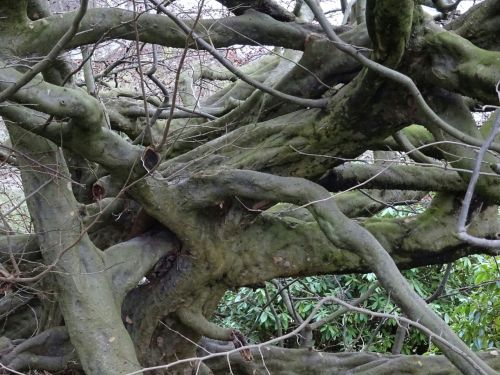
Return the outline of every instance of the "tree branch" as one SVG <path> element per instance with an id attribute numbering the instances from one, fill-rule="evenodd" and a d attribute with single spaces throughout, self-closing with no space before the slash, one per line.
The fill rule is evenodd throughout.
<path id="1" fill-rule="evenodd" d="M 494 374 L 492 370 L 467 347 L 455 334 L 424 302 L 401 275 L 394 261 L 372 234 L 344 216 L 337 208 L 328 192 L 322 188 L 306 180 L 267 175 L 257 172 L 232 170 L 234 171 L 218 171 L 216 175 L 205 173 L 196 176 L 195 180 L 205 182 L 206 196 L 199 200 L 219 198 L 228 194 L 257 199 L 267 199 L 277 201 L 286 201 L 305 206 L 315 218 L 323 233 L 334 246 L 348 248 L 371 266 L 381 283 L 403 310 L 411 319 L 419 321 L 439 337 L 433 341 L 457 367 L 467 374 L 476 374 L 479 369 L 486 374 Z M 462 355 L 443 344 L 442 339 L 465 353 L 470 360 L 464 359 Z"/>
<path id="2" fill-rule="evenodd" d="M 467 220 L 469 216 L 470 207 L 476 185 L 480 175 L 482 162 L 491 144 L 500 131 L 500 112 L 499 110 L 491 130 L 490 134 L 479 151 L 475 163 L 474 168 L 463 202 L 457 225 L 457 230 L 459 238 L 467 242 L 476 246 L 495 248 L 500 247 L 500 240 L 491 240 L 483 238 L 478 238 L 467 233 Z M 497 88 L 499 99 L 500 101 L 500 80 L 497 86 Z"/>
<path id="3" fill-rule="evenodd" d="M 411 78 L 399 72 L 389 68 L 358 53 L 357 49 L 351 45 L 345 44 L 329 26 L 329 24 L 320 7 L 319 8 L 313 0 L 305 0 L 322 26 L 328 38 L 334 42 L 336 47 L 348 54 L 359 62 L 365 67 L 384 77 L 401 85 L 407 89 L 414 99 L 418 107 L 425 115 L 432 125 L 436 126 L 459 140 L 468 144 L 480 147 L 483 144 L 481 140 L 464 133 L 445 121 L 434 112 L 424 99 L 418 88 Z M 396 55 L 401 55 L 394 61 L 390 63 L 394 65 L 399 62 L 403 52 L 400 51 L 401 45 L 397 49 Z M 492 144 L 490 148 L 500 153 L 500 144 Z M 402 34 L 399 39 L 404 39 Z"/>
<path id="4" fill-rule="evenodd" d="M 228 373 L 230 364 L 233 373 L 243 374 L 266 373 L 266 369 L 274 375 L 301 375 L 305 366 L 312 373 L 354 373 L 362 375 L 386 375 L 404 370 L 408 375 L 439 375 L 445 373 L 453 374 L 458 373 L 445 357 L 437 355 L 433 356 L 385 355 L 378 353 L 364 352 L 328 353 L 313 351 L 309 349 L 288 349 L 279 347 L 269 346 L 261 350 L 257 348 L 251 349 L 254 357 L 262 360 L 249 363 L 244 361 L 238 353 L 230 354 L 228 358 L 224 356 L 209 359 L 205 362 L 215 374 Z M 480 353 L 481 357 L 495 369 L 500 370 L 500 357 L 490 353 Z M 212 352 L 225 352 L 228 348 L 210 343 L 206 347 Z"/>
<path id="5" fill-rule="evenodd" d="M 431 62 L 430 66 L 425 69 L 426 73 L 421 79 L 426 83 L 459 93 L 468 97 L 477 99 L 486 104 L 496 105 L 500 103 L 495 88 L 496 84 L 500 79 L 500 70 L 497 63 L 500 58 L 500 52 L 485 50 L 477 47 L 467 40 L 451 32 L 446 31 L 437 26 L 429 25 L 429 31 L 424 36 L 419 60 L 425 54 Z M 422 67 L 421 66 L 413 68 L 416 70 Z"/>
<path id="6" fill-rule="evenodd" d="M 445 25 L 445 29 L 451 30 L 462 37 L 468 39 L 478 47 L 490 50 L 500 50 L 500 44 L 497 36 L 500 26 L 500 4 L 495 0 L 486 0 L 475 4 L 462 15 L 456 19 Z"/>
<path id="7" fill-rule="evenodd" d="M 464 192 L 466 188 L 466 184 L 457 172 L 448 170 L 443 167 L 411 165 L 392 165 L 386 166 L 370 164 L 351 163 L 347 163 L 329 171 L 320 179 L 319 184 L 331 191 L 341 191 L 345 189 L 356 187 L 369 188 L 374 188 L 431 191 L 445 191 L 457 193 Z M 500 194 L 496 199 L 500 200 Z"/>
<path id="8" fill-rule="evenodd" d="M 93 245 L 82 226 L 77 203 L 67 179 L 69 172 L 60 152 L 50 141 L 24 131 L 11 124 L 7 124 L 12 141 L 21 151 L 21 173 L 25 190 L 29 194 L 36 187 L 48 183 L 39 193 L 30 197 L 27 203 L 38 237 L 44 261 L 48 268 L 58 271 L 55 276 L 60 294 L 59 303 L 71 338 L 83 367 L 87 373 L 105 373 L 133 371 L 139 367 L 132 342 L 122 323 L 119 308 L 114 298 L 111 283 L 106 272 L 103 256 L 100 250 Z M 50 176 L 39 164 L 56 166 L 61 175 Z M 33 157 L 25 158 L 31 154 L 37 158 L 33 163 Z M 128 359 L 125 363 L 122 358 Z"/>
<path id="9" fill-rule="evenodd" d="M 105 39 L 121 38 L 128 40 L 135 40 L 133 23 L 136 18 L 140 41 L 143 42 L 177 48 L 183 48 L 185 44 L 185 35 L 175 23 L 164 16 L 144 13 L 139 16 L 130 11 L 116 8 L 97 8 L 89 9 L 80 26 L 80 31 L 66 46 L 70 49 L 88 44 L 93 44 Z M 202 34 L 211 31 L 205 37 L 217 48 L 227 47 L 238 44 L 245 44 L 254 45 L 258 44 L 280 46 L 300 50 L 304 49 L 304 42 L 308 34 L 319 31 L 316 26 L 292 22 L 282 23 L 262 13 L 250 12 L 244 15 L 212 20 L 200 20 L 196 32 Z M 43 23 L 39 21 L 34 22 L 33 32 L 36 38 L 23 47 L 28 51 L 38 50 L 46 45 L 39 45 L 40 41 L 57 38 L 68 29 L 75 13 L 69 12 L 64 14 L 45 18 Z M 186 20 L 187 25 L 191 25 L 192 21 Z"/>
<path id="10" fill-rule="evenodd" d="M 178 317 L 181 322 L 195 331 L 201 335 L 208 337 L 208 338 L 225 341 L 232 341 L 233 330 L 228 328 L 221 327 L 207 320 L 200 311 L 194 310 L 190 308 L 179 308 L 176 313 Z"/>
<path id="11" fill-rule="evenodd" d="M 208 43 L 196 33 L 185 23 L 181 20 L 173 15 L 170 11 L 154 0 L 148 0 L 157 7 L 181 28 L 186 35 L 190 35 L 196 43 L 206 50 L 220 63 L 239 78 L 262 91 L 278 98 L 306 107 L 324 108 L 327 103 L 327 99 L 306 99 L 286 94 L 265 85 L 243 73 L 240 69 L 236 68 L 230 61 L 219 53 L 213 46 Z"/>
<path id="12" fill-rule="evenodd" d="M 259 12 L 265 13 L 279 21 L 289 22 L 294 20 L 295 18 L 294 14 L 288 11 L 279 5 L 273 0 L 216 0 L 220 3 L 226 7 L 232 12 L 237 15 L 244 14 L 247 10 L 252 9 Z"/>
<path id="13" fill-rule="evenodd" d="M 104 260 L 105 266 L 109 273 L 117 299 L 119 305 L 128 291 L 137 286 L 139 282 L 152 267 L 157 263 L 159 259 L 169 254 L 176 254 L 178 250 L 179 246 L 176 239 L 171 235 L 165 232 L 160 232 L 156 233 L 148 233 L 125 242 L 122 242 L 107 249 L 104 253 Z"/>
<path id="14" fill-rule="evenodd" d="M 46 126 L 48 117 L 29 109 L 16 105 L 0 106 L 0 114 L 17 125 L 33 133 L 41 135 L 55 142 L 63 145 L 91 160 L 99 163 L 108 170 L 124 176 L 129 176 L 132 170 L 132 175 L 141 176 L 146 172 L 140 161 L 144 151 L 142 147 L 132 145 L 123 138 L 105 126 L 98 125 L 90 131 L 64 123 L 56 123 Z M 49 90 L 56 88 L 66 90 L 50 84 Z M 81 113 L 77 111 L 76 115 L 84 117 L 86 112 Z M 83 98 L 78 96 L 80 105 L 84 104 Z M 91 96 L 85 95 L 84 97 L 94 100 Z M 91 125 L 96 125 L 91 118 Z M 87 147 L 90 143 L 94 147 Z M 77 98 L 75 97 L 75 106 Z"/>
<path id="15" fill-rule="evenodd" d="M 2 103 L 18 91 L 25 85 L 33 79 L 36 75 L 49 67 L 51 63 L 55 60 L 66 45 L 74 36 L 78 30 L 81 21 L 87 10 L 88 0 L 81 0 L 81 4 L 79 9 L 75 16 L 73 21 L 70 27 L 62 37 L 61 39 L 57 41 L 51 50 L 41 61 L 36 64 L 27 72 L 23 75 L 14 83 L 10 85 L 1 92 L 0 93 L 0 103 Z"/>

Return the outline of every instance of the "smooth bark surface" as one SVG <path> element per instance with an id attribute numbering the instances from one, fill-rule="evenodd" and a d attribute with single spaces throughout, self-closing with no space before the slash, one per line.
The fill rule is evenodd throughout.
<path id="1" fill-rule="evenodd" d="M 78 60 L 75 66 L 62 54 L 21 87 L 17 87 L 75 23 L 76 11 L 52 13 L 43 0 L 0 1 L 0 116 L 8 128 L 11 144 L 1 146 L 0 162 L 18 167 L 33 229 L 28 234 L 2 228 L 0 232 L 0 277 L 7 293 L 0 301 L 0 364 L 16 371 L 71 371 L 93 375 L 140 373 L 142 368 L 182 362 L 171 370 L 157 368 L 147 373 L 270 374 L 496 374 L 500 367 L 498 352 L 474 353 L 407 283 L 400 270 L 450 262 L 474 254 L 498 255 L 497 251 L 461 241 L 457 235 L 458 216 L 477 154 L 494 116 L 479 129 L 470 108 L 491 112 L 499 103 L 500 57 L 498 40 L 500 8 L 494 0 L 483 1 L 442 27 L 424 14 L 418 1 L 359 1 L 351 10 L 342 2 L 346 25 L 331 26 L 315 0 L 299 1 L 293 12 L 277 1 L 220 0 L 230 17 L 172 15 L 175 3 L 167 5 L 162 14 L 140 8 L 101 7 L 87 10 L 64 50 L 84 48 L 84 56 L 96 60 L 101 46 L 127 45 L 125 56 L 110 56 L 100 74 L 92 73 L 92 62 Z M 222 353 L 246 342 L 240 331 L 215 325 L 210 319 L 226 291 L 245 286 L 258 287 L 277 278 L 372 272 L 404 314 L 423 328 L 443 356 L 390 355 L 383 353 L 321 353 L 311 349 L 294 349 L 265 346 L 197 362 L 191 358 L 207 355 L 195 345 L 199 341 L 213 353 Z M 498 138 L 484 159 L 467 223 L 467 233 L 485 239 L 498 238 L 499 165 Z M 377 216 L 382 210 L 421 201 L 422 211 L 406 217 L 392 218 Z M 255 46 L 261 55 L 250 62 L 241 62 L 229 52 L 236 45 Z M 216 59 L 239 67 L 205 64 L 205 54 L 193 59 L 189 51 L 199 49 L 214 54 Z M 173 83 L 161 69 L 168 65 L 172 48 L 185 49 L 174 60 Z M 118 82 L 122 69 L 138 79 Z M 85 66 L 86 90 L 77 72 Z M 435 7 L 446 13 L 451 10 L 436 1 Z M 212 340 L 232 341 L 231 347 Z M 415 94 L 409 80 L 420 90 Z"/>

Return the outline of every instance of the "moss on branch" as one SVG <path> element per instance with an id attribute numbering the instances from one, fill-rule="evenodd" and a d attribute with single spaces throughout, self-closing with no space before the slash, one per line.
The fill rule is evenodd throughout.
<path id="1" fill-rule="evenodd" d="M 419 52 L 414 52 L 420 54 L 419 60 L 424 56 L 429 59 L 430 65 L 422 79 L 428 83 L 451 91 L 458 92 L 466 96 L 477 99 L 486 104 L 498 105 L 498 96 L 495 90 L 495 86 L 500 79 L 500 52 L 482 49 L 476 46 L 469 41 L 453 33 L 434 26 L 429 25 L 427 31 L 423 37 L 424 43 Z"/>
<path id="2" fill-rule="evenodd" d="M 137 18 L 140 41 L 171 47 L 184 48 L 185 44 L 185 34 L 170 20 L 164 16 L 152 14 L 145 14 L 137 15 L 130 11 L 117 8 L 90 8 L 81 23 L 79 34 L 67 45 L 68 49 L 87 44 L 95 43 L 104 38 L 119 38 L 131 40 L 135 40 L 134 22 Z M 294 49 L 303 49 L 306 36 L 314 29 L 304 25 L 292 22 L 282 23 L 264 14 L 256 12 L 250 12 L 241 16 L 212 20 L 201 20 L 195 30 L 203 36 L 210 29 L 210 41 L 216 47 L 226 47 L 237 44 L 260 44 L 281 46 Z M 53 16 L 31 22 L 31 32 L 25 36 L 22 45 L 23 55 L 35 51 L 42 54 L 50 47 L 47 41 L 56 40 L 67 30 L 74 16 L 71 11 L 62 15 Z"/>
<path id="3" fill-rule="evenodd" d="M 91 242 L 82 225 L 77 203 L 72 191 L 67 167 L 61 153 L 53 143 L 45 139 L 27 132 L 10 123 L 9 130 L 12 141 L 22 154 L 20 158 L 23 183 L 28 198 L 27 203 L 42 252 L 45 265 L 51 269 L 58 271 L 55 277 L 60 298 L 59 303 L 70 336 L 85 371 L 90 374 L 125 373 L 137 370 L 139 367 L 131 340 L 122 324 L 120 312 L 114 296 L 110 280 L 106 272 L 104 257 L 101 251 Z M 127 358 L 128 362 L 123 362 L 123 358 Z"/>
<path id="4" fill-rule="evenodd" d="M 364 375 L 385 375 L 391 373 L 402 373 L 410 375 L 459 375 L 460 371 L 455 368 L 442 356 L 381 355 L 380 353 L 363 352 L 359 353 L 326 353 L 314 351 L 307 349 L 287 349 L 270 346 L 259 349 L 251 349 L 255 358 L 262 358 L 262 361 L 245 362 L 238 353 L 232 354 L 227 358 L 223 356 L 211 359 L 206 362 L 215 375 L 225 374 L 229 371 L 228 362 L 235 373 L 249 375 L 256 373 L 265 373 L 269 371 L 274 375 L 305 375 L 313 373 L 354 373 Z M 500 370 L 500 356 L 493 353 L 480 353 L 481 358 L 496 370 Z M 228 349 L 222 345 L 208 343 L 204 345 L 212 352 L 221 352 Z"/>

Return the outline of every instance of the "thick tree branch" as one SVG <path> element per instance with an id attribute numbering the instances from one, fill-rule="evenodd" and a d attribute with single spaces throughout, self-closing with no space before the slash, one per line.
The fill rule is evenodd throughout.
<path id="1" fill-rule="evenodd" d="M 411 144 L 418 148 L 424 155 L 429 156 L 435 159 L 444 159 L 442 152 L 439 148 L 441 146 L 436 141 L 431 132 L 430 132 L 423 126 L 414 124 L 404 128 L 400 131 L 408 140 Z M 396 151 L 407 152 L 407 150 L 394 140 L 393 136 L 385 139 L 381 144 L 377 145 L 375 149 L 388 149 Z"/>
<path id="2" fill-rule="evenodd" d="M 69 117 L 74 118 L 77 124 L 87 129 L 98 130 L 103 124 L 104 118 L 103 109 L 97 100 L 89 95 L 83 95 L 81 90 L 65 88 L 50 84 L 45 82 L 40 78 L 35 78 L 21 88 L 17 89 L 12 95 L 11 100 L 31 107 L 39 111 L 62 118 Z M 21 74 L 12 68 L 4 68 L 0 70 L 0 89 L 7 89 L 14 83 L 20 80 Z"/>
<path id="3" fill-rule="evenodd" d="M 111 283 L 105 270 L 105 263 L 101 251 L 94 246 L 85 232 L 81 222 L 77 204 L 67 179 L 49 175 L 38 163 L 51 165 L 59 168 L 61 176 L 68 176 L 69 172 L 60 153 L 53 143 L 9 124 L 10 138 L 24 155 L 34 154 L 37 162 L 21 156 L 23 185 L 28 193 L 36 187 L 48 183 L 39 193 L 32 196 L 27 203 L 37 233 L 45 264 L 59 271 L 55 276 L 60 294 L 60 306 L 72 341 L 85 371 L 91 374 L 133 371 L 139 367 L 131 340 L 122 324 L 120 312 L 113 294 Z M 128 358 L 124 363 L 123 358 Z"/>
<path id="4" fill-rule="evenodd" d="M 498 33 L 500 25 L 500 4 L 495 0 L 485 0 L 476 4 L 460 17 L 454 20 L 445 26 L 446 29 L 451 30 L 462 37 L 468 39 L 478 47 L 490 50 L 500 51 L 500 44 L 499 40 L 496 36 Z"/>
<path id="5" fill-rule="evenodd" d="M 232 341 L 233 330 L 229 328 L 220 327 L 214 323 L 207 320 L 203 315 L 201 311 L 194 310 L 191 308 L 179 308 L 176 313 L 180 321 L 184 324 L 200 334 L 209 338 L 218 340 L 227 341 Z"/>
<path id="6" fill-rule="evenodd" d="M 207 195 L 199 198 L 200 202 L 206 199 L 212 200 L 228 194 L 232 194 L 255 199 L 268 199 L 278 201 L 286 201 L 305 206 L 315 218 L 324 234 L 333 245 L 340 247 L 347 248 L 371 265 L 373 270 L 384 287 L 408 316 L 412 319 L 420 322 L 441 338 L 434 342 L 460 370 L 467 374 L 494 374 L 493 370 L 474 354 L 455 334 L 424 302 L 401 275 L 393 260 L 372 234 L 344 216 L 338 209 L 327 191 L 308 181 L 294 178 L 284 178 L 248 171 L 220 171 L 215 175 L 206 173 L 198 175 L 195 180 L 204 181 Z M 461 354 L 443 344 L 443 339 L 468 356 L 467 360 Z"/>
<path id="7" fill-rule="evenodd" d="M 0 360 L 2 364 L 14 370 L 24 370 L 34 368 L 50 371 L 60 371 L 65 369 L 70 361 L 76 361 L 75 348 L 70 343 L 68 332 L 66 327 L 54 327 L 36 336 L 29 338 L 6 353 L 5 352 L 0 355 Z"/>
<path id="8" fill-rule="evenodd" d="M 91 121 L 91 125 L 96 127 L 90 130 L 78 128 L 78 124 L 71 123 L 54 123 L 46 126 L 48 117 L 29 109 L 16 105 L 0 106 L 0 114 L 17 125 L 28 131 L 38 134 L 64 146 L 69 148 L 73 151 L 82 155 L 90 160 L 97 162 L 107 169 L 123 176 L 129 176 L 132 171 L 137 176 L 144 175 L 146 171 L 140 161 L 144 151 L 141 147 L 132 145 L 123 138 L 106 127 Z M 75 115 L 85 117 L 85 112 L 80 113 L 78 109 Z M 51 90 L 58 87 L 47 84 Z M 84 97 L 94 99 L 86 94 Z M 94 147 L 87 147 L 90 143 Z M 91 109 L 90 115 L 95 112 Z"/>
<path id="9" fill-rule="evenodd" d="M 72 22 L 70 27 L 60 39 L 55 44 L 48 54 L 39 62 L 34 65 L 29 71 L 24 74 L 14 83 L 10 85 L 2 91 L 0 93 L 0 104 L 18 91 L 35 77 L 39 73 L 48 68 L 58 56 L 66 45 L 74 36 L 78 30 L 79 25 L 87 10 L 88 0 L 81 0 L 81 5 Z"/>
<path id="10" fill-rule="evenodd" d="M 172 235 L 165 232 L 160 232 L 156 233 L 148 233 L 125 242 L 120 243 L 109 248 L 104 253 L 104 261 L 106 268 L 110 274 L 111 279 L 119 306 L 125 295 L 133 288 L 137 286 L 139 282 L 152 267 L 157 263 L 159 259 L 169 254 L 176 254 L 179 247 L 177 241 Z"/>
<path id="11" fill-rule="evenodd" d="M 467 40 L 436 26 L 428 25 L 429 30 L 423 37 L 424 43 L 417 59 L 412 54 L 410 58 L 420 62 L 425 54 L 432 64 L 425 71 L 422 75 L 422 66 L 415 67 L 416 75 L 421 75 L 421 80 L 432 86 L 437 86 L 479 100 L 485 104 L 498 105 L 499 101 L 495 87 L 500 78 L 500 69 L 498 65 L 500 53 L 486 50 L 479 48 Z"/>
<path id="12" fill-rule="evenodd" d="M 397 206 L 405 206 L 415 203 L 424 197 L 428 193 L 424 191 L 402 190 L 386 190 L 360 189 L 356 191 L 347 191 L 336 195 L 335 198 L 340 210 L 347 216 L 351 218 L 360 217 L 370 217 L 383 210 L 389 207 L 393 208 L 397 210 Z"/>
<path id="13" fill-rule="evenodd" d="M 331 42 L 315 34 L 310 37 L 305 45 L 304 53 L 298 63 L 284 75 L 276 85 L 276 89 L 294 95 L 312 98 L 320 97 L 328 90 L 339 84 L 345 84 L 358 74 L 362 66 L 354 59 L 336 48 L 332 48 Z M 358 47 L 360 53 L 368 54 L 371 47 L 371 43 L 365 25 L 347 31 L 342 34 L 343 41 Z M 290 112 L 290 105 L 281 101 L 277 98 L 270 97 L 265 101 L 266 109 L 274 116 Z M 330 90 L 329 95 L 333 95 L 335 91 Z M 323 62 L 318 66 L 318 59 Z"/>
<path id="14" fill-rule="evenodd" d="M 148 0 L 156 6 L 173 21 L 174 21 L 183 32 L 190 37 L 204 49 L 208 51 L 213 57 L 227 69 L 244 81 L 266 93 L 279 98 L 305 107 L 324 108 L 327 103 L 327 99 L 307 99 L 294 96 L 278 91 L 271 87 L 262 84 L 258 81 L 245 74 L 239 69 L 233 65 L 230 61 L 221 54 L 210 44 L 192 30 L 192 28 L 174 15 L 168 10 L 155 0 Z"/>
<path id="15" fill-rule="evenodd" d="M 475 121 L 461 96 L 442 90 L 437 90 L 428 94 L 427 98 L 438 115 L 448 122 L 454 124 L 455 128 L 462 132 L 478 139 L 483 137 L 482 133 L 478 129 Z M 429 126 L 429 130 L 433 133 L 435 139 L 443 143 L 439 146 L 442 149 L 444 157 L 452 167 L 456 168 L 464 182 L 469 182 L 477 155 L 475 148 L 471 148 L 459 142 L 439 127 L 435 126 Z M 480 175 L 476 190 L 478 196 L 485 200 L 491 199 L 490 196 L 495 197 L 498 190 L 496 187 L 499 182 L 498 177 L 491 168 L 491 165 L 497 163 L 499 159 L 496 153 L 488 152 L 485 156 L 484 160 L 481 164 Z"/>
<path id="16" fill-rule="evenodd" d="M 234 236 L 234 231 L 223 234 L 221 244 L 225 250 L 224 268 L 218 270 L 228 285 L 242 286 L 255 284 L 278 277 L 293 277 L 319 274 L 368 273 L 371 267 L 358 256 L 350 252 L 350 248 L 335 247 L 330 244 L 313 218 L 306 209 L 279 204 L 271 213 L 262 213 L 252 220 L 251 226 L 244 221 L 238 225 L 238 236 Z M 400 269 L 404 269 L 452 261 L 475 252 L 484 252 L 484 249 L 469 247 L 455 236 L 459 204 L 453 197 L 443 198 L 439 197 L 423 214 L 408 218 L 387 219 L 375 218 L 361 220 L 360 224 L 374 235 L 389 253 Z M 494 215 L 497 207 L 493 206 L 472 219 L 469 230 L 477 235 L 490 236 L 498 231 L 498 223 Z M 283 206 L 282 211 L 277 208 Z"/>
<path id="17" fill-rule="evenodd" d="M 389 67 L 385 66 L 360 54 L 354 46 L 345 44 L 329 26 L 328 22 L 321 9 L 311 0 L 305 0 L 310 7 L 322 26 L 329 39 L 334 42 L 337 48 L 353 57 L 365 67 L 387 79 L 396 82 L 405 88 L 411 95 L 415 101 L 418 107 L 433 126 L 436 126 L 459 140 L 472 145 L 480 147 L 483 144 L 481 140 L 462 132 L 437 115 L 425 100 L 418 88 L 410 77 L 390 68 L 398 65 L 405 51 L 405 46 L 408 39 L 411 28 L 398 37 L 399 42 L 395 46 L 395 50 L 393 54 L 387 55 L 385 42 L 390 46 L 389 41 L 379 41 L 379 47 L 375 46 L 375 51 L 381 48 L 380 56 L 376 57 L 383 60 L 387 60 Z M 377 25 L 374 24 L 371 28 L 377 37 L 385 38 L 388 35 L 381 24 L 379 32 L 377 36 Z M 383 5 L 379 8 L 375 7 L 373 11 L 376 18 L 377 9 L 381 10 L 379 17 L 386 20 Z M 500 144 L 492 144 L 491 149 L 500 152 Z M 399 13 L 393 16 L 399 21 Z M 412 6 L 412 2 L 406 6 Z M 390 33 L 389 39 L 393 38 Z M 387 17 L 391 18 L 390 13 Z"/>
<path id="18" fill-rule="evenodd" d="M 141 372 L 140 366 L 170 365 L 179 358 L 184 372 L 190 364 L 200 334 L 227 339 L 232 333 L 207 321 L 228 288 L 260 283 L 279 277 L 375 271 L 393 299 L 427 332 L 465 373 L 489 371 L 411 292 L 398 269 L 448 262 L 474 253 L 493 254 L 492 250 L 464 243 L 455 233 L 461 201 L 457 197 L 465 190 L 477 149 L 463 144 L 463 139 L 480 146 L 489 123 L 479 131 L 470 114 L 476 108 L 464 102 L 455 91 L 492 104 L 491 82 L 498 74 L 497 53 L 481 49 L 496 48 L 495 35 L 478 35 L 499 26 L 487 23 L 497 17 L 497 4 L 488 0 L 457 22 L 457 28 L 479 43 L 480 49 L 450 32 L 435 29 L 415 1 L 367 0 L 366 22 L 339 37 L 319 10 L 318 1 L 308 0 L 325 30 L 311 24 L 289 21 L 273 0 L 221 0 L 224 4 L 249 7 L 234 9 L 240 16 L 197 22 L 107 8 L 88 10 L 77 32 L 64 49 L 95 43 L 98 56 L 110 46 L 125 49 L 134 45 L 116 39 L 134 40 L 139 64 L 150 50 L 146 43 L 190 49 L 235 45 L 274 45 L 294 49 L 270 54 L 242 68 L 243 76 L 284 94 L 309 100 L 327 96 L 328 108 L 296 110 L 305 102 L 286 102 L 256 89 L 231 73 L 215 77 L 236 80 L 206 99 L 184 96 L 189 107 L 171 114 L 193 116 L 193 110 L 209 119 L 172 120 L 172 131 L 162 131 L 164 109 L 168 104 L 167 77 L 153 69 L 174 66 L 167 49 L 160 64 L 153 55 L 153 67 L 147 75 L 163 95 L 160 100 L 132 93 L 131 100 L 105 94 L 104 105 L 78 89 L 57 87 L 65 73 L 58 64 L 43 71 L 0 106 L 0 113 L 22 146 L 16 162 L 21 164 L 26 195 L 37 236 L 0 235 L 0 278 L 6 289 L 37 288 L 41 294 L 30 299 L 3 298 L 0 309 L 9 319 L 2 333 L 9 338 L 24 338 L 64 321 L 88 373 Z M 37 61 L 44 58 L 71 26 L 77 12 L 50 16 L 39 0 L 0 1 L 0 90 L 9 88 Z M 466 216 L 467 232 L 483 239 L 498 235 L 498 208 L 492 204 L 500 202 L 495 152 L 486 152 L 471 214 Z M 445 165 L 385 166 L 349 163 L 368 150 L 408 150 L 435 142 L 421 149 Z M 334 370 L 364 373 L 418 371 L 421 365 L 398 357 L 371 358 L 348 356 L 349 362 L 326 363 Z M 373 217 L 380 209 L 426 194 L 420 189 L 438 192 L 424 213 L 397 218 Z M 63 349 L 71 348 L 66 336 L 52 358 L 39 348 L 18 353 L 23 365 L 62 371 Z M 129 142 L 141 134 L 145 124 L 152 130 L 150 140 L 163 133 L 169 138 L 162 164 L 157 167 L 159 154 Z M 287 369 L 268 356 L 269 372 L 296 371 L 292 360 Z M 71 179 L 60 152 L 51 153 L 56 147 L 35 133 L 62 146 L 71 171 Z M 257 360 L 252 367 L 240 366 L 235 372 L 266 372 Z M 322 179 L 329 192 L 305 180 L 271 175 Z M 353 18 L 363 22 L 364 1 L 357 1 Z M 201 95 L 216 88 L 219 82 L 200 82 Z M 388 138 L 403 128 L 411 143 L 399 137 L 399 144 Z M 433 135 L 415 128 L 405 129 L 412 123 L 425 123 Z M 91 184 L 97 181 L 94 197 L 103 199 L 92 205 L 77 204 L 92 201 Z M 188 95 L 198 92 L 190 87 L 198 75 L 185 79 Z M 0 339 L 9 351 L 20 342 Z M 127 62 L 125 75 L 134 76 L 134 63 Z M 357 189 L 335 196 L 330 192 L 353 187 Z M 411 189 L 366 191 L 364 187 Z M 472 27 L 465 21 L 480 20 L 485 26 Z M 136 285 L 146 272 L 147 285 Z M 193 28 L 195 41 L 184 35 Z M 103 64 L 117 68 L 106 56 Z M 301 360 L 316 359 L 312 351 Z M 420 154 L 419 161 L 435 165 Z M 434 366 L 421 366 L 431 374 Z"/>
<path id="19" fill-rule="evenodd" d="M 252 9 L 256 11 L 264 13 L 280 21 L 293 21 L 295 18 L 294 14 L 288 11 L 282 7 L 273 0 L 218 0 L 218 2 L 225 6 L 232 12 L 236 15 L 244 14 L 247 10 Z"/>
<path id="20" fill-rule="evenodd" d="M 384 375 L 403 372 L 409 375 L 439 375 L 445 373 L 451 375 L 459 375 L 460 371 L 453 367 L 444 356 L 383 355 L 376 353 L 365 352 L 357 353 L 350 352 L 344 353 L 327 353 L 315 351 L 308 349 L 287 349 L 271 346 L 260 349 L 256 348 L 252 349 L 253 357 L 262 359 L 251 362 L 244 361 L 238 353 L 230 354 L 229 359 L 223 356 L 207 360 L 206 364 L 211 368 L 215 375 L 226 374 L 229 370 L 228 361 L 233 372 L 244 375 L 250 375 L 270 372 L 274 375 L 303 375 L 305 367 L 309 373 L 333 373 L 337 374 L 354 373 L 361 375 Z M 500 370 L 500 356 L 490 353 L 480 353 L 480 357 L 494 369 Z M 223 352 L 228 351 L 228 347 L 206 340 L 203 345 L 212 352 Z"/>
<path id="21" fill-rule="evenodd" d="M 169 47 L 184 48 L 185 44 L 185 35 L 179 27 L 171 20 L 164 16 L 144 13 L 139 16 L 130 11 L 116 8 L 100 8 L 88 10 L 80 25 L 80 32 L 67 45 L 68 50 L 82 45 L 96 43 L 104 39 L 119 38 L 130 40 L 134 40 L 135 36 L 133 23 L 136 18 L 140 41 Z M 301 50 L 304 48 L 304 43 L 308 34 L 318 31 L 317 27 L 291 22 L 286 23 L 280 22 L 267 15 L 256 12 L 250 12 L 244 15 L 222 19 L 208 20 L 201 20 L 195 31 L 209 40 L 217 48 L 226 47 L 237 44 L 264 45 L 272 45 Z M 75 14 L 70 12 L 62 15 L 49 17 L 33 23 L 33 34 L 37 38 L 23 46 L 26 52 L 42 49 L 46 44 L 40 45 L 39 41 L 54 40 L 64 34 Z M 186 20 L 187 25 L 191 25 L 191 21 Z"/>
<path id="22" fill-rule="evenodd" d="M 457 172 L 448 170 L 443 167 L 439 166 L 397 165 L 387 166 L 371 164 L 352 163 L 348 163 L 333 169 L 328 172 L 320 179 L 319 183 L 330 191 L 340 191 L 358 186 L 365 188 L 394 189 L 430 191 L 464 192 L 466 188 L 466 184 Z M 500 200 L 500 194 L 496 199 Z"/>

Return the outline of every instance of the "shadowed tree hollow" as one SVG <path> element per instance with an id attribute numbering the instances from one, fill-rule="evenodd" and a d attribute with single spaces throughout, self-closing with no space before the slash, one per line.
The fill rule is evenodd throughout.
<path id="1" fill-rule="evenodd" d="M 423 266 L 446 264 L 475 254 L 498 255 L 499 241 L 498 205 L 500 201 L 500 115 L 496 112 L 500 96 L 500 0 L 485 0 L 458 14 L 456 1 L 376 0 L 339 1 L 337 10 L 315 0 L 284 2 L 269 0 L 216 0 L 190 4 L 173 1 L 86 1 L 0 0 L 0 116 L 10 139 L 0 146 L 0 165 L 19 171 L 29 218 L 24 232 L 11 220 L 14 209 L 2 211 L 0 224 L 1 290 L 0 364 L 6 373 L 41 371 L 89 375 L 128 374 L 496 374 L 500 367 L 499 351 L 473 352 L 441 318 L 407 281 L 401 271 Z M 398 333 L 420 329 L 441 354 L 428 356 L 363 352 L 321 352 L 315 349 L 314 334 L 330 319 L 315 313 L 324 305 L 336 316 L 353 312 L 391 320 L 386 311 L 372 311 L 359 307 L 373 289 L 351 301 L 326 296 L 306 318 L 295 316 L 294 324 L 269 343 L 247 342 L 247 333 L 214 322 L 213 316 L 226 291 L 275 285 L 292 315 L 296 313 L 282 283 L 292 277 L 375 273 L 379 286 L 398 308 Z M 386 217 L 380 211 L 417 201 L 422 208 L 409 217 Z"/>

